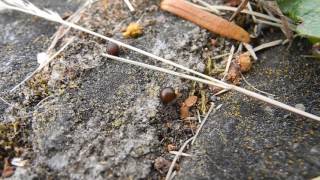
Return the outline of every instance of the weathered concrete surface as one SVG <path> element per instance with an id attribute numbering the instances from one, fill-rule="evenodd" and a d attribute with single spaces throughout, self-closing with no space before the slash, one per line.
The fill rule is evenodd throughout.
<path id="1" fill-rule="evenodd" d="M 29 114 L 23 120 L 27 125 L 23 131 L 28 131 L 28 139 L 26 143 L 32 148 L 22 156 L 31 160 L 31 165 L 24 168 L 18 168 L 11 179 L 39 178 L 68 179 L 126 179 L 157 178 L 161 176 L 153 167 L 154 160 L 160 156 L 172 158 L 165 149 L 166 144 L 175 144 L 179 147 L 192 133 L 179 119 L 178 108 L 182 98 L 172 105 L 164 106 L 159 102 L 158 95 L 160 87 L 172 86 L 181 90 L 183 97 L 187 96 L 191 83 L 174 77 L 101 58 L 100 54 L 105 51 L 106 42 L 74 31 L 70 34 L 79 37 L 50 68 L 39 75 L 15 94 L 7 97 L 12 102 L 16 102 L 21 109 L 17 112 L 8 110 L 3 114 L 3 119 L 14 119 L 21 114 Z M 299 179 L 319 175 L 319 124 L 309 120 L 302 121 L 300 117 L 292 115 L 235 93 L 229 93 L 217 102 L 223 104 L 221 111 L 210 117 L 196 144 L 190 151 L 196 158 L 189 159 L 183 158 L 178 179 L 241 179 L 270 177 L 275 178 L 295 178 Z M 103 34 L 110 35 L 117 39 L 197 70 L 202 71 L 205 61 L 208 57 L 228 52 L 232 42 L 226 41 L 214 49 L 210 44 L 210 34 L 194 25 L 151 7 L 159 2 L 141 0 L 136 2 L 139 8 L 136 13 L 130 14 L 122 1 L 117 1 L 105 12 L 100 3 L 93 7 L 85 15 L 80 24 Z M 260 89 L 276 94 L 279 100 L 294 105 L 302 102 L 308 111 L 319 115 L 319 79 L 320 63 L 310 59 L 302 59 L 298 55 L 306 53 L 300 44 L 295 46 L 291 52 L 285 51 L 285 47 L 277 47 L 260 54 L 261 58 L 247 76 L 248 81 Z M 35 55 L 39 52 L 39 47 L 45 50 L 53 30 L 44 37 L 46 43 L 39 42 L 38 46 L 19 38 L 15 41 L 28 43 L 16 52 L 1 51 L 0 63 L 6 64 L 29 46 L 31 55 L 26 56 L 28 61 L 21 61 L 15 66 L 8 64 L 1 74 L 2 81 L 1 86 L 2 91 L 8 90 L 33 69 L 24 66 L 36 67 Z M 144 35 L 136 39 L 123 39 L 120 30 L 131 22 L 141 19 L 144 29 Z M 41 34 L 47 22 L 38 19 L 29 26 L 23 26 L 25 32 L 38 32 L 30 40 Z M 156 63 L 147 58 L 122 48 L 121 56 L 135 60 Z M 26 16 L 14 14 L 18 17 L 10 19 L 10 14 L 5 18 L 13 22 L 28 22 Z M 36 29 L 31 25 L 36 25 L 39 21 L 45 25 Z M 6 47 L 10 45 L 10 39 L 0 46 Z M 7 22 L 0 17 L 1 27 Z M 264 41 L 272 41 L 269 33 Z M 306 44 L 298 40 L 296 43 Z M 12 41 L 15 47 L 20 47 Z"/>
<path id="2" fill-rule="evenodd" d="M 319 155 L 320 151 L 320 126 L 318 122 L 300 117 L 278 109 L 236 93 L 230 93 L 222 98 L 217 104 L 223 103 L 221 110 L 215 114 L 210 116 L 197 142 L 188 153 L 195 155 L 197 157 L 189 159 L 185 158 L 182 164 L 182 169 L 178 179 L 266 179 L 270 178 L 275 179 L 309 179 L 320 175 L 320 159 Z M 297 104 L 303 104 L 307 111 L 320 116 L 320 88 L 319 84 L 320 80 L 320 62 L 316 60 L 304 59 L 300 55 L 306 52 L 306 48 L 301 41 L 295 41 L 294 46 L 288 51 L 283 47 L 277 47 L 259 54 L 260 60 L 255 65 L 253 70 L 247 76 L 247 80 L 260 89 L 277 95 L 277 99 L 293 106 Z"/>

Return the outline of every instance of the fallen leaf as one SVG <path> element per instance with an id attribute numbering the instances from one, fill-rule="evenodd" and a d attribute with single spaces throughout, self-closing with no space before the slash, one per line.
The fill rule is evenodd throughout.
<path id="1" fill-rule="evenodd" d="M 4 161 L 4 167 L 2 173 L 2 177 L 9 177 L 13 175 L 15 170 L 14 167 L 10 166 L 8 158 L 7 157 Z"/>
<path id="2" fill-rule="evenodd" d="M 243 72 L 247 72 L 251 69 L 252 65 L 252 61 L 250 55 L 246 53 L 242 54 L 238 57 L 237 62 L 238 63 L 240 67 L 240 71 Z"/>
<path id="3" fill-rule="evenodd" d="M 228 70 L 227 80 L 233 83 L 233 84 L 238 85 L 240 84 L 241 74 L 240 65 L 238 63 L 232 62 L 230 65 L 229 72 Z"/>
<path id="4" fill-rule="evenodd" d="M 156 170 L 162 174 L 163 174 L 167 173 L 170 167 L 171 163 L 171 162 L 162 157 L 159 157 L 155 159 L 155 161 L 154 166 Z"/>
<path id="5" fill-rule="evenodd" d="M 184 102 L 184 104 L 188 107 L 192 107 L 192 106 L 196 104 L 194 103 L 196 103 L 198 98 L 196 97 L 198 96 L 189 96 Z"/>
<path id="6" fill-rule="evenodd" d="M 173 144 L 168 144 L 167 146 L 167 150 L 170 151 L 174 151 L 178 148 Z"/>
<path id="7" fill-rule="evenodd" d="M 129 38 L 136 38 L 140 36 L 140 34 L 141 36 L 143 32 L 143 28 L 137 23 L 130 23 L 132 24 L 128 24 L 130 25 L 128 26 L 123 34 L 124 37 Z"/>
<path id="8" fill-rule="evenodd" d="M 184 118 L 190 117 L 190 112 L 189 111 L 190 107 L 186 106 L 185 103 L 182 103 L 181 107 L 180 108 L 180 118 L 182 119 L 186 119 Z"/>
<path id="9" fill-rule="evenodd" d="M 184 0 L 163 0 L 161 3 L 161 9 L 167 11 L 187 20 L 192 22 L 212 32 L 228 38 L 234 39 L 243 42 L 248 43 L 250 40 L 250 34 L 242 28 L 234 23 L 230 22 L 223 18 L 205 11 L 192 5 Z"/>

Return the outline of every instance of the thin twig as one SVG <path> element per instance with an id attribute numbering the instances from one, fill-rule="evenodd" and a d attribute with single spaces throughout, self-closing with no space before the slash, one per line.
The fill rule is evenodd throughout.
<path id="1" fill-rule="evenodd" d="M 190 157 L 194 156 L 186 153 L 185 153 L 181 153 L 181 156 Z M 172 154 L 176 155 L 180 152 L 176 151 L 169 151 L 170 154 Z"/>
<path id="2" fill-rule="evenodd" d="M 55 33 L 53 37 L 53 39 L 49 47 L 46 52 L 47 54 L 51 54 L 51 52 L 56 45 L 59 40 L 68 33 L 71 28 L 72 27 L 66 26 L 68 27 L 61 25 Z M 66 21 L 73 23 L 75 23 L 79 21 L 82 15 L 87 8 L 90 7 L 92 3 L 96 2 L 96 0 L 87 0 L 78 10 L 69 17 Z"/>
<path id="3" fill-rule="evenodd" d="M 0 96 L 0 100 L 2 101 L 9 106 L 13 107 L 13 105 L 11 104 L 3 98 Z"/>
<path id="4" fill-rule="evenodd" d="M 240 73 L 242 78 L 247 85 L 248 85 L 253 89 L 263 94 L 267 94 L 266 95 L 274 97 L 276 95 L 263 91 L 258 89 L 248 82 L 245 77 L 244 77 L 242 73 Z"/>
<path id="5" fill-rule="evenodd" d="M 170 180 L 172 180 L 176 175 L 176 171 L 172 171 L 174 172 L 171 174 Z"/>
<path id="6" fill-rule="evenodd" d="M 129 0 L 124 0 L 124 1 L 128 7 L 131 12 L 134 12 L 135 10 L 133 6 L 132 5 Z"/>
<path id="7" fill-rule="evenodd" d="M 201 123 L 203 121 L 201 119 L 199 110 L 196 111 L 197 113 L 198 122 Z"/>
<path id="8" fill-rule="evenodd" d="M 227 92 L 231 90 L 232 89 L 224 89 L 220 91 L 213 95 L 216 96 L 217 96 Z"/>
<path id="9" fill-rule="evenodd" d="M 118 61 L 127 63 L 142 67 L 149 69 L 158 71 L 173 75 L 187 79 L 203 83 L 209 85 L 217 86 L 221 88 L 227 89 L 234 90 L 245 95 L 258 99 L 265 102 L 281 108 L 289 111 L 309 118 L 318 121 L 320 121 L 320 117 L 319 117 L 315 115 L 301 110 L 288 105 L 275 100 L 257 93 L 248 90 L 231 84 L 228 84 L 224 82 L 217 80 L 221 83 L 218 83 L 211 81 L 192 76 L 177 72 L 151 65 L 122 58 L 114 56 L 107 54 L 103 54 L 101 55 Z"/>
<path id="10" fill-rule="evenodd" d="M 253 11 L 252 12 L 245 9 L 240 12 L 242 13 L 248 14 L 250 15 L 254 15 L 261 18 L 272 21 L 279 23 L 281 23 L 281 20 L 277 18 L 261 13 Z M 212 7 L 219 10 L 232 11 L 236 11 L 237 9 L 238 8 L 228 6 L 218 5 L 213 5 L 210 7 Z M 211 12 L 211 10 L 209 8 L 202 6 L 189 2 L 187 2 L 197 7 Z"/>
<path id="11" fill-rule="evenodd" d="M 186 141 L 185 142 L 179 150 L 178 153 L 174 158 L 167 173 L 165 180 L 169 180 L 171 177 L 172 172 L 176 162 L 181 155 L 183 151 L 188 144 L 188 143 L 194 139 L 194 137 L 192 137 Z"/>
<path id="12" fill-rule="evenodd" d="M 276 23 L 272 22 L 259 19 L 256 19 L 256 23 L 266 24 L 272 26 L 280 28 L 283 28 L 283 25 L 279 23 Z"/>
<path id="13" fill-rule="evenodd" d="M 67 43 L 54 54 L 43 64 L 42 64 L 34 71 L 22 81 L 9 91 L 12 92 L 16 90 L 16 89 L 27 81 L 31 78 L 37 73 L 40 71 L 46 66 L 57 56 L 72 42 L 73 42 L 74 38 L 71 38 Z"/>
<path id="14" fill-rule="evenodd" d="M 223 57 L 227 56 L 231 53 L 225 53 L 227 54 L 218 55 L 211 58 L 212 60 L 215 59 L 219 59 Z"/>
<path id="15" fill-rule="evenodd" d="M 258 58 L 256 55 L 254 50 L 251 45 L 247 44 L 248 43 L 243 43 L 243 44 L 253 58 L 255 60 L 259 59 Z"/>
<path id="16" fill-rule="evenodd" d="M 229 55 L 226 66 L 224 73 L 224 75 L 222 79 L 222 80 L 226 80 L 225 79 L 227 76 L 229 71 L 230 65 L 232 61 L 234 53 L 235 47 L 232 45 Z"/>
<path id="17" fill-rule="evenodd" d="M 253 22 L 257 23 L 256 22 L 256 18 L 254 14 L 253 13 L 254 11 L 253 10 L 250 2 L 248 2 L 247 5 L 248 9 L 251 14 L 250 15 L 252 16 Z"/>
<path id="18" fill-rule="evenodd" d="M 281 40 L 277 40 L 262 44 L 252 49 L 256 52 L 257 52 L 264 49 L 272 47 L 279 45 L 281 45 L 283 41 L 284 40 L 279 39 Z"/>
<path id="19" fill-rule="evenodd" d="M 215 8 L 211 6 L 211 5 L 206 2 L 202 0 L 197 0 L 195 1 L 209 9 L 214 13 L 218 15 L 221 15 L 221 12 Z"/>
<path id="20" fill-rule="evenodd" d="M 220 105 L 216 108 L 215 109 L 213 108 L 215 107 L 214 103 L 211 103 L 211 106 L 207 113 L 205 117 L 202 121 L 201 125 L 200 126 L 197 130 L 195 135 L 193 136 L 194 138 L 191 143 L 193 145 L 202 128 L 205 123 L 206 122 L 208 118 L 211 113 L 213 111 L 213 114 L 222 106 Z M 214 111 L 212 110 L 214 109 L 214 110 Z"/>
<path id="21" fill-rule="evenodd" d="M 247 5 L 249 0 L 242 0 L 241 4 L 237 7 L 237 9 L 230 18 L 229 21 L 231 21 L 244 9 Z"/>

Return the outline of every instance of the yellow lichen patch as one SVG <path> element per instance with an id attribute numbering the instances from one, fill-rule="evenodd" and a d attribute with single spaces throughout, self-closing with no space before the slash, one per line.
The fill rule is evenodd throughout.
<path id="1" fill-rule="evenodd" d="M 136 38 L 143 34 L 143 30 L 142 26 L 141 26 L 137 23 L 130 23 L 129 26 L 128 26 L 123 34 L 124 37 L 129 38 Z"/>

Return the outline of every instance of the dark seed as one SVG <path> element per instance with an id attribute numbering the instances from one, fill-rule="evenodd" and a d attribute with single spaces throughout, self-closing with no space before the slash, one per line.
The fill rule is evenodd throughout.
<path id="1" fill-rule="evenodd" d="M 165 87 L 167 88 L 162 89 L 160 93 L 160 98 L 163 103 L 167 104 L 171 102 L 176 99 L 176 95 L 174 89 L 170 87 Z"/>
<path id="2" fill-rule="evenodd" d="M 114 56 L 118 56 L 119 54 L 119 50 L 120 52 L 119 47 L 117 44 L 113 43 L 108 43 L 107 48 L 107 53 Z"/>

